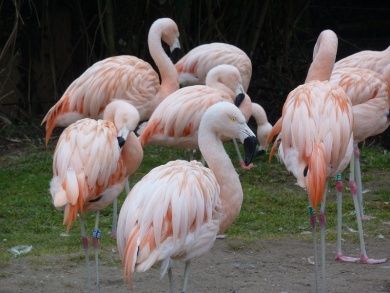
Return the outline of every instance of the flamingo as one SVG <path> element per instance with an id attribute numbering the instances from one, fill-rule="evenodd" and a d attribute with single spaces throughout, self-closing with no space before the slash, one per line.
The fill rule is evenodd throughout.
<path id="1" fill-rule="evenodd" d="M 152 143 L 191 149 L 198 149 L 198 131 L 202 115 L 212 105 L 220 101 L 241 102 L 240 109 L 249 118 L 252 105 L 249 97 L 243 95 L 241 77 L 237 68 L 231 65 L 220 65 L 213 68 L 208 74 L 206 80 L 206 85 L 198 85 L 185 87 L 180 89 L 167 97 L 155 110 L 140 136 L 141 144 L 145 146 Z M 243 168 L 247 167 L 243 161 L 239 161 Z"/>
<path id="2" fill-rule="evenodd" d="M 334 70 L 339 69 L 345 67 L 353 67 L 358 68 L 369 69 L 374 71 L 380 74 L 384 74 L 387 70 L 386 68 L 390 63 L 390 45 L 388 48 L 382 51 L 373 51 L 369 50 L 361 51 L 346 57 L 342 59 L 335 63 Z"/>
<path id="3" fill-rule="evenodd" d="M 150 64 L 134 56 L 127 55 L 110 57 L 95 63 L 70 85 L 61 98 L 48 112 L 41 123 L 46 123 L 46 145 L 55 126 L 66 126 L 80 119 L 87 117 L 96 119 L 100 117 L 108 103 L 115 99 L 122 99 L 127 101 L 139 111 L 141 121 L 148 119 L 155 108 L 165 97 L 179 88 L 178 75 L 174 66 L 162 47 L 161 40 L 169 45 L 171 51 L 180 47 L 179 38 L 179 33 L 176 23 L 170 18 L 159 18 L 151 26 L 148 36 L 148 44 L 150 53 L 159 70 L 161 77 L 161 85 L 158 74 Z"/>
<path id="4" fill-rule="evenodd" d="M 343 255 L 341 247 L 342 207 L 342 193 L 343 187 L 341 175 L 336 176 L 336 185 L 338 205 L 337 211 L 337 245 L 336 260 L 348 262 L 358 262 L 368 264 L 374 264 L 386 262 L 386 258 L 382 259 L 376 259 L 368 258 L 363 237 L 362 219 L 364 215 L 363 211 L 361 178 L 358 143 L 369 137 L 381 133 L 387 129 L 390 124 L 389 114 L 390 104 L 390 95 L 389 91 L 390 77 L 390 66 L 387 66 L 381 75 L 369 69 L 353 67 L 343 67 L 333 70 L 330 82 L 334 84 L 342 87 L 351 100 L 354 120 L 353 126 L 354 148 L 354 155 L 351 161 L 350 172 L 350 187 L 354 200 L 357 198 L 359 211 L 356 215 L 357 220 L 361 252 L 359 258 L 351 257 Z"/>
<path id="5" fill-rule="evenodd" d="M 179 75 L 179 82 L 181 86 L 205 84 L 207 74 L 213 67 L 224 64 L 234 65 L 240 72 L 244 89 L 247 92 L 251 78 L 252 72 L 252 64 L 250 59 L 244 51 L 233 45 L 225 43 L 217 43 L 203 44 L 192 49 L 175 64 L 176 69 Z M 233 140 L 234 145 L 240 164 L 243 169 L 251 169 L 253 165 L 248 166 L 242 165 L 243 160 L 236 140 Z M 241 109 L 248 121 L 250 116 L 251 109 L 247 108 L 246 110 Z M 251 99 L 245 93 L 247 99 Z"/>
<path id="6" fill-rule="evenodd" d="M 182 85 L 190 85 L 205 84 L 206 76 L 211 69 L 217 65 L 226 64 L 234 65 L 240 72 L 242 79 L 245 92 L 247 91 L 250 83 L 252 72 L 252 64 L 250 59 L 244 51 L 233 45 L 225 43 L 210 43 L 198 46 L 191 50 L 175 64 L 176 69 L 179 75 L 179 83 Z"/>
<path id="7" fill-rule="evenodd" d="M 278 135 L 270 155 L 272 156 L 279 142 L 279 155 L 286 167 L 296 178 L 299 185 L 307 190 L 309 198 L 309 210 L 310 220 L 313 232 L 315 263 L 315 288 L 318 292 L 318 267 L 316 227 L 317 223 L 316 214 L 318 214 L 321 236 L 321 253 L 322 289 L 326 292 L 325 265 L 325 206 L 327 181 L 329 177 L 337 174 L 346 167 L 352 154 L 353 146 L 353 137 L 352 133 L 353 119 L 351 102 L 341 87 L 332 85 L 328 80 L 330 77 L 336 56 L 338 39 L 335 33 L 329 29 L 321 32 L 314 47 L 313 60 L 309 69 L 305 84 L 299 86 L 289 94 L 283 107 L 282 116 L 272 129 L 270 137 Z M 321 202 L 321 206 L 318 212 L 318 206 Z"/>
<path id="8" fill-rule="evenodd" d="M 50 183 L 50 191 L 55 207 L 64 209 L 64 223 L 69 231 L 78 214 L 80 215 L 81 234 L 88 273 L 88 288 L 90 288 L 90 279 L 88 243 L 84 218 L 84 213 L 88 211 L 97 211 L 95 225 L 93 232 L 93 244 L 95 253 L 96 271 L 96 287 L 99 291 L 98 255 L 99 249 L 99 241 L 101 233 L 98 227 L 99 219 L 99 211 L 111 203 L 123 189 L 128 177 L 138 169 L 143 157 L 143 151 L 139 141 L 133 132 L 139 121 L 139 114 L 135 107 L 121 100 L 116 100 L 107 105 L 103 114 L 103 120 L 97 120 L 86 118 L 77 121 L 66 128 L 60 137 L 54 153 L 53 164 L 53 177 Z"/>
<path id="9" fill-rule="evenodd" d="M 236 138 L 243 142 L 247 154 L 245 163 L 249 164 L 253 157 L 256 144 L 256 138 L 245 122 L 244 115 L 231 103 L 222 101 L 210 106 L 201 118 L 199 129 L 199 148 L 210 169 L 195 161 L 190 162 L 181 160 L 172 161 L 153 169 L 138 182 L 127 196 L 119 214 L 117 237 L 118 250 L 123 264 L 125 280 L 131 284 L 134 271 L 142 272 L 147 270 L 156 263 L 161 262 L 161 275 L 168 271 L 170 287 L 170 293 L 174 292 L 171 264 L 171 260 L 178 259 L 185 262 L 184 280 L 181 292 L 185 292 L 188 281 L 188 270 L 191 259 L 199 256 L 210 250 L 216 238 L 217 233 L 225 231 L 239 214 L 243 198 L 243 190 L 237 173 L 223 146 L 221 137 Z"/>
<path id="10" fill-rule="evenodd" d="M 256 103 L 252 102 L 252 116 L 255 118 L 257 126 L 257 131 L 256 135 L 259 143 L 259 149 L 260 151 L 268 149 L 267 148 L 267 138 L 272 130 L 272 126 L 267 119 L 267 115 L 265 111 L 262 106 Z"/>
<path id="11" fill-rule="evenodd" d="M 361 51 L 340 60 L 335 64 L 334 71 L 331 78 L 332 82 L 342 82 L 342 86 L 347 90 L 354 106 L 359 104 L 366 103 L 373 97 L 383 96 L 382 102 L 376 98 L 368 103 L 372 106 L 371 107 L 359 106 L 359 112 L 363 112 L 368 111 L 372 113 L 373 108 L 381 108 L 386 99 L 386 94 L 388 98 L 390 92 L 384 93 L 385 90 L 379 88 L 377 84 L 384 83 L 386 88 L 390 81 L 390 46 L 382 51 Z M 359 118 L 370 119 L 370 123 L 359 122 L 355 122 L 354 131 L 355 134 L 362 130 L 356 128 L 365 127 L 365 133 L 356 135 L 354 147 L 354 170 L 357 186 L 357 193 L 362 219 L 370 219 L 371 217 L 365 215 L 363 201 L 361 176 L 360 165 L 360 152 L 358 148 L 358 143 L 369 137 L 383 132 L 387 126 L 381 131 L 377 129 L 382 127 L 387 124 L 381 117 L 377 121 L 373 121 L 379 117 L 375 115 L 368 117 L 357 117 Z M 351 71 L 352 77 L 348 77 L 348 71 Z M 375 71 L 381 77 L 374 74 Z M 379 105 L 373 105 L 379 101 Z M 375 91 L 379 90 L 380 95 Z M 340 181 L 339 188 L 342 188 Z M 383 109 L 379 110 L 383 113 Z"/>

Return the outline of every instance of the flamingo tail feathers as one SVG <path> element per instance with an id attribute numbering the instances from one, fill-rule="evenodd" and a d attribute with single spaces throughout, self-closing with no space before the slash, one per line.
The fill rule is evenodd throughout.
<path id="1" fill-rule="evenodd" d="M 307 172 L 307 186 L 309 197 L 310 202 L 312 207 L 317 211 L 318 204 L 322 201 L 324 194 L 326 182 L 327 174 L 327 166 L 325 157 L 324 146 L 321 142 L 318 144 L 314 144 L 312 153 L 309 159 L 308 167 Z"/>

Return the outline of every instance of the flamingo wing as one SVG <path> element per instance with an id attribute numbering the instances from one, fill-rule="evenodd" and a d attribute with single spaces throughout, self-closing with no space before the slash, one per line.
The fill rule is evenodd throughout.
<path id="1" fill-rule="evenodd" d="M 248 89 L 252 73 L 252 64 L 250 59 L 245 52 L 233 45 L 222 43 L 211 43 L 198 46 L 190 51 L 175 64 L 175 66 L 179 74 L 179 80 L 180 84 L 204 84 L 207 73 L 214 67 L 221 64 L 228 64 L 236 66 L 240 72 L 242 79 L 245 92 Z"/>
<path id="2" fill-rule="evenodd" d="M 219 186 L 214 175 L 211 170 L 202 166 L 199 162 L 193 161 L 192 162 L 177 160 L 155 168 L 136 184 L 124 202 L 119 216 L 117 238 L 118 250 L 123 262 L 125 279 L 131 284 L 132 273 L 136 270 L 145 271 L 157 262 L 163 261 L 166 265 L 170 258 L 180 258 L 186 260 L 200 255 L 209 250 L 214 242 L 219 228 L 220 215 Z"/>
<path id="3" fill-rule="evenodd" d="M 69 228 L 77 215 L 77 212 L 83 212 L 87 207 L 88 202 L 98 199 L 102 192 L 114 184 L 120 179 L 122 182 L 126 175 L 125 167 L 123 163 L 120 159 L 120 149 L 117 141 L 115 126 L 110 122 L 102 120 L 96 120 L 85 118 L 74 123 L 67 127 L 61 135 L 54 153 L 53 162 L 53 177 L 50 184 L 50 191 L 52 195 L 54 205 L 57 207 L 65 207 L 64 222 Z"/>
<path id="4" fill-rule="evenodd" d="M 351 100 L 353 107 L 354 125 L 353 130 L 354 136 L 354 140 L 358 142 L 363 140 L 368 137 L 376 135 L 386 130 L 390 123 L 389 115 L 390 103 L 390 89 L 386 81 L 383 76 L 373 71 L 368 69 L 349 67 L 343 67 L 333 71 L 330 81 L 333 84 L 341 86 Z"/>
<path id="5" fill-rule="evenodd" d="M 148 123 L 140 136 L 140 140 L 143 145 L 153 142 L 161 143 L 171 145 L 183 144 L 184 147 L 197 147 L 197 134 L 201 118 L 206 110 L 212 105 L 218 102 L 227 100 L 232 102 L 229 97 L 217 90 L 206 86 L 199 85 L 183 88 L 175 92 L 162 101 L 152 114 Z"/>
<path id="6" fill-rule="evenodd" d="M 298 87 L 289 94 L 284 105 L 281 120 L 276 126 L 281 130 L 276 141 L 280 140 L 279 154 L 287 169 L 294 174 L 300 186 L 308 188 L 314 209 L 322 199 L 326 178 L 334 175 L 345 168 L 352 153 L 352 107 L 349 99 L 340 87 L 333 87 L 325 82 L 313 81 Z"/>
<path id="7" fill-rule="evenodd" d="M 46 123 L 46 142 L 50 137 L 53 129 L 57 126 L 67 126 L 75 121 L 84 117 L 99 118 L 107 104 L 114 99 L 122 99 L 127 101 L 137 108 L 142 119 L 150 102 L 156 95 L 160 86 L 159 77 L 150 64 L 136 57 L 123 55 L 107 58 L 94 64 L 89 68 L 69 86 L 59 101 L 51 108 L 43 119 L 42 123 Z"/>

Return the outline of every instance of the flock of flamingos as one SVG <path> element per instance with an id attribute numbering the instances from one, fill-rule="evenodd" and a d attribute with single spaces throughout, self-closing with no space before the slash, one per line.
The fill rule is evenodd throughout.
<path id="1" fill-rule="evenodd" d="M 171 52 L 180 47 L 178 26 L 170 18 L 160 18 L 152 24 L 148 37 L 149 50 L 159 72 L 155 71 L 150 64 L 134 56 L 114 56 L 95 63 L 70 85 L 61 98 L 49 111 L 43 121 L 46 125 L 46 144 L 56 126 L 67 126 L 59 138 L 53 157 L 53 177 L 49 185 L 54 207 L 64 209 L 64 223 L 69 231 L 75 219 L 79 217 L 88 273 L 87 287 L 91 289 L 91 275 L 89 263 L 89 243 L 83 218 L 86 211 L 97 211 L 92 240 L 96 264 L 96 290 L 99 291 L 98 256 L 101 233 L 98 227 L 100 210 L 114 202 L 125 186 L 128 194 L 117 219 L 113 218 L 113 233 L 117 240 L 118 250 L 122 260 L 125 280 L 131 285 L 133 273 L 146 271 L 157 263 L 161 263 L 161 275 L 168 274 L 171 292 L 175 291 L 172 280 L 172 260 L 180 259 L 185 262 L 184 281 L 180 292 L 186 292 L 191 259 L 210 251 L 218 234 L 222 234 L 238 216 L 243 199 L 243 190 L 237 173 L 223 146 L 223 140 L 236 139 L 244 144 L 245 154 L 244 160 L 238 152 L 242 168 L 250 169 L 258 140 L 263 149 L 275 138 L 270 157 L 278 150 L 278 156 L 308 194 L 310 221 L 312 227 L 315 253 L 315 291 L 326 291 L 325 264 L 325 205 L 327 182 L 330 177 L 338 175 L 336 184 L 338 205 L 337 260 L 370 264 L 385 262 L 387 259 L 372 259 L 367 256 L 363 236 L 362 221 L 364 217 L 358 143 L 369 137 L 383 132 L 390 125 L 390 47 L 383 51 L 363 51 L 347 57 L 335 63 L 338 41 L 336 34 L 330 30 L 322 31 L 314 47 L 313 58 L 305 82 L 290 92 L 284 104 L 281 117 L 273 127 L 268 123 L 265 111 L 246 94 L 252 74 L 251 61 L 243 51 L 232 45 L 221 43 L 206 44 L 195 48 L 174 64 L 163 49 L 162 42 L 169 44 Z M 128 178 L 142 163 L 144 147 L 149 144 L 159 144 L 190 149 L 199 149 L 208 167 L 197 161 L 176 160 L 153 169 L 129 191 Z M 340 174 L 349 164 L 350 168 L 349 183 L 354 203 L 359 232 L 361 253 L 359 257 L 344 256 L 341 247 L 341 211 L 343 183 Z M 257 138 L 245 122 L 253 115 L 258 125 Z M 316 230 L 320 230 L 320 249 L 317 249 Z M 140 123 L 145 120 L 138 137 L 134 131 Z"/>

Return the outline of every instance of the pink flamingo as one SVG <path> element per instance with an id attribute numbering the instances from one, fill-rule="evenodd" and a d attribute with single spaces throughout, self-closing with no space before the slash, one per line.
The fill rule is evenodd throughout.
<path id="1" fill-rule="evenodd" d="M 237 68 L 231 65 L 220 65 L 213 68 L 208 74 L 206 80 L 206 85 L 197 85 L 182 88 L 168 96 L 155 110 L 149 120 L 140 137 L 142 145 L 153 143 L 183 148 L 194 149 L 198 149 L 198 131 L 202 115 L 212 105 L 221 101 L 235 101 L 240 100 L 241 104 L 239 108 L 249 117 L 251 113 L 252 104 L 249 98 L 243 95 L 241 77 Z M 241 163 L 242 167 L 247 168 L 242 160 Z"/>
<path id="2" fill-rule="evenodd" d="M 191 50 L 175 64 L 175 66 L 179 74 L 179 83 L 182 85 L 188 85 L 205 84 L 206 76 L 209 71 L 214 67 L 223 64 L 227 64 L 235 66 L 241 74 L 243 86 L 246 93 L 250 83 L 252 72 L 252 64 L 250 59 L 245 52 L 235 46 L 225 43 L 211 43 L 201 45 Z M 252 109 L 243 110 L 243 112 L 248 121 L 249 117 L 249 113 L 253 110 L 251 114 L 255 119 L 257 123 L 257 132 L 260 145 L 260 150 L 265 150 L 267 146 L 266 143 L 266 139 L 272 127 L 268 122 L 266 114 L 260 105 L 256 104 L 252 104 Z M 233 140 L 236 151 L 240 162 L 243 162 L 242 157 L 237 144 L 235 140 Z"/>
<path id="3" fill-rule="evenodd" d="M 378 109 L 380 113 L 384 113 L 383 107 L 385 103 L 389 104 L 388 99 L 390 93 L 378 85 L 383 83 L 385 88 L 390 84 L 390 46 L 382 51 L 362 51 L 342 59 L 335 64 L 334 71 L 331 78 L 332 82 L 342 82 L 341 86 L 347 91 L 353 105 L 358 107 L 360 113 L 368 112 L 366 115 L 358 114 L 356 116 L 358 120 L 354 124 L 354 133 L 355 139 L 354 150 L 354 170 L 357 187 L 357 195 L 362 219 L 371 219 L 364 214 L 361 176 L 360 165 L 360 152 L 358 148 L 358 143 L 371 136 L 381 133 L 387 128 L 388 124 L 384 121 L 383 116 L 378 117 L 374 111 L 374 107 Z M 359 105 L 367 103 L 372 106 L 365 106 Z M 361 132 L 364 127 L 364 134 L 357 133 Z M 373 116 L 366 117 L 372 113 L 375 113 Z M 371 121 L 365 122 L 367 118 Z M 351 76 L 347 73 L 351 71 Z M 371 102 L 370 98 L 375 98 Z M 374 73 L 375 71 L 380 77 Z M 382 99 L 378 98 L 382 96 Z M 377 105 L 373 104 L 380 103 Z"/>
<path id="4" fill-rule="evenodd" d="M 190 85 L 205 84 L 206 76 L 211 69 L 217 65 L 226 64 L 234 65 L 240 72 L 242 79 L 245 92 L 247 91 L 250 83 L 252 72 L 252 64 L 250 59 L 245 52 L 235 46 L 224 43 L 210 43 L 198 46 L 191 50 L 175 64 L 176 69 L 179 75 L 179 83 L 182 85 Z"/>
<path id="5" fill-rule="evenodd" d="M 325 206 L 327 179 L 337 174 L 346 167 L 352 154 L 352 145 L 353 141 L 352 130 L 353 119 L 351 102 L 341 87 L 335 86 L 327 81 L 330 77 L 336 56 L 338 40 L 336 34 L 330 30 L 324 30 L 319 36 L 314 48 L 313 61 L 309 69 L 305 84 L 299 86 L 289 94 L 283 107 L 282 116 L 275 125 L 270 135 L 272 137 L 278 134 L 271 156 L 275 150 L 278 142 L 280 142 L 279 155 L 288 170 L 294 174 L 299 185 L 307 190 L 309 197 L 309 214 L 313 231 L 316 281 L 315 286 L 317 293 L 318 289 L 318 267 L 316 227 L 316 213 L 318 213 L 318 204 L 321 203 L 318 217 L 321 233 L 322 290 L 326 292 L 325 266 Z"/>
<path id="6" fill-rule="evenodd" d="M 161 40 L 169 45 L 172 52 L 176 48 L 180 48 L 178 37 L 179 33 L 176 23 L 168 18 L 162 18 L 155 21 L 151 26 L 148 37 L 148 44 L 150 53 L 159 70 L 161 77 L 161 82 L 158 74 L 150 64 L 136 57 L 127 55 L 110 57 L 96 63 L 89 68 L 69 86 L 59 101 L 51 108 L 43 119 L 42 124 L 46 122 L 46 144 L 56 126 L 66 126 L 84 117 L 99 118 L 107 104 L 114 99 L 122 99 L 127 101 L 139 111 L 141 121 L 148 119 L 156 107 L 165 97 L 179 88 L 177 72 L 172 62 L 166 54 L 161 44 Z"/>
<path id="7" fill-rule="evenodd" d="M 123 263 L 125 280 L 131 284 L 134 271 L 142 272 L 147 270 L 156 263 L 161 262 L 161 275 L 168 271 L 170 287 L 170 292 L 174 292 L 174 288 L 171 267 L 171 261 L 176 258 L 185 262 L 184 280 L 181 292 L 185 292 L 188 281 L 188 270 L 191 259 L 199 256 L 210 250 L 216 238 L 217 233 L 225 231 L 239 214 L 243 198 L 243 192 L 238 175 L 232 163 L 224 149 L 221 137 L 241 139 L 247 152 L 246 165 L 253 157 L 256 144 L 256 138 L 245 122 L 244 116 L 233 104 L 226 102 L 218 102 L 208 108 L 202 117 L 199 127 L 199 148 L 210 169 L 204 167 L 199 162 L 176 160 L 153 169 L 137 183 L 128 195 L 119 214 L 117 237 L 118 250 Z"/>
<path id="8" fill-rule="evenodd" d="M 54 153 L 53 164 L 53 177 L 50 183 L 50 190 L 55 208 L 64 208 L 64 222 L 68 231 L 76 218 L 80 214 L 81 233 L 82 241 L 85 254 L 88 273 L 88 290 L 90 285 L 89 257 L 85 223 L 83 219 L 84 212 L 97 210 L 95 226 L 93 233 L 93 244 L 95 253 L 96 269 L 96 286 L 99 291 L 98 255 L 101 232 L 98 227 L 99 217 L 99 211 L 111 203 L 121 193 L 129 175 L 136 171 L 143 159 L 143 151 L 139 141 L 133 132 L 139 121 L 139 114 L 135 107 L 121 100 L 116 100 L 107 105 L 104 111 L 103 120 L 95 120 L 87 118 L 77 121 L 66 128 L 60 137 Z"/>
<path id="9" fill-rule="evenodd" d="M 390 66 L 387 66 L 381 75 L 369 69 L 353 67 L 340 67 L 332 72 L 330 82 L 334 84 L 342 87 L 351 100 L 354 120 L 353 126 L 354 146 L 354 155 L 351 161 L 349 183 L 354 201 L 356 200 L 359 208 L 356 214 L 359 236 L 361 253 L 359 258 L 351 257 L 343 255 L 341 245 L 342 211 L 342 195 L 343 185 L 341 175 L 336 176 L 336 185 L 338 205 L 337 222 L 337 245 L 336 260 L 350 262 L 358 262 L 368 264 L 384 263 L 387 259 L 374 259 L 368 258 L 363 237 L 362 219 L 364 216 L 363 209 L 361 175 L 360 168 L 358 143 L 369 137 L 381 133 L 387 129 L 390 124 L 389 114 L 390 102 L 389 86 L 390 76 Z"/>

